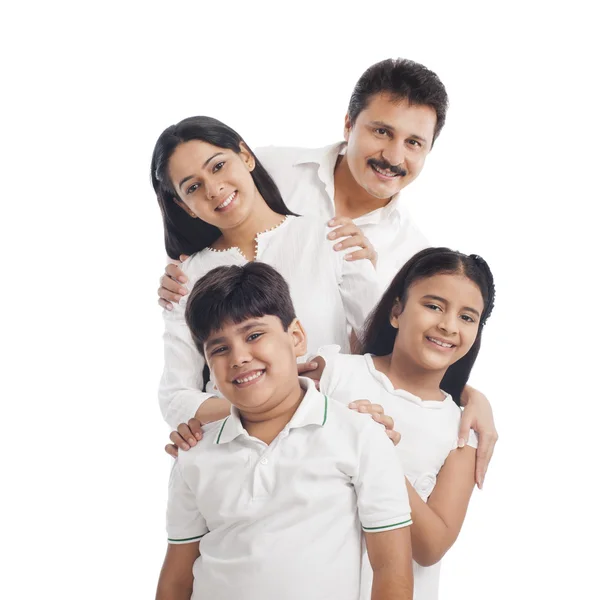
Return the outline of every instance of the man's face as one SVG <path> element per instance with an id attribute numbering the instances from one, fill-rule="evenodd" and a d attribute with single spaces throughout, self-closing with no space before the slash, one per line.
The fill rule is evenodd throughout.
<path id="1" fill-rule="evenodd" d="M 371 195 L 379 199 L 388 199 L 415 179 L 422 169 L 425 159 L 431 148 L 437 117 L 433 107 L 418 105 L 409 105 L 406 99 L 394 101 L 388 94 L 378 94 L 371 97 L 366 107 L 358 116 L 352 127 L 347 115 L 345 126 L 345 139 L 348 143 L 346 157 L 347 163 L 354 180 Z"/>
<path id="2" fill-rule="evenodd" d="M 271 315 L 266 315 L 259 318 L 250 318 L 238 324 L 226 323 L 218 330 L 211 333 L 204 345 L 205 356 L 219 390 L 231 403 L 244 413 L 256 415 L 267 412 L 283 401 L 293 386 L 297 384 L 297 371 L 296 358 L 306 353 L 306 340 L 304 331 L 297 318 L 285 331 L 279 318 Z"/>

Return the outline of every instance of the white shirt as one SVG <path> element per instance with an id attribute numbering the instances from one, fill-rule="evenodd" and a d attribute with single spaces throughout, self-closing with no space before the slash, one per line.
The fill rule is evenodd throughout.
<path id="1" fill-rule="evenodd" d="M 449 395 L 442 401 L 424 400 L 404 390 L 395 389 L 388 377 L 376 369 L 371 355 L 341 355 L 337 347 L 324 347 L 318 352 L 327 362 L 320 381 L 320 388 L 322 392 L 346 403 L 364 398 L 382 406 L 386 414 L 394 419 L 395 427 L 401 434 L 401 441 L 395 448 L 401 460 L 405 475 L 422 499 L 426 502 L 434 488 L 437 476 L 450 452 L 457 448 L 461 410 Z M 441 562 L 429 567 L 422 567 L 413 561 L 414 600 L 434 600 L 438 599 L 439 578 Z M 362 575 L 366 588 L 362 589 L 361 598 L 370 599 L 369 584 L 372 577 L 368 560 L 365 560 Z M 477 448 L 477 438 L 472 430 L 467 444 Z"/>
<path id="2" fill-rule="evenodd" d="M 169 543 L 189 543 L 200 539 L 200 556 L 194 564 L 194 591 L 191 599 L 230 600 L 236 598 L 247 600 L 359 600 L 362 543 L 361 528 L 371 532 L 386 531 L 411 524 L 408 496 L 398 455 L 381 427 L 367 415 L 358 414 L 318 392 L 311 380 L 299 378 L 306 394 L 294 416 L 270 445 L 250 436 L 243 427 L 237 410 L 233 408 L 229 417 L 205 427 L 203 439 L 191 450 L 180 453 L 171 474 L 167 518 Z"/>
<path id="3" fill-rule="evenodd" d="M 296 217 L 290 216 L 279 226 L 257 236 L 257 260 L 272 265 L 285 278 L 289 286 L 296 313 L 306 331 L 309 353 L 314 353 L 320 346 L 334 343 L 349 351 L 348 324 L 356 331 L 360 330 L 368 314 L 380 298 L 381 292 L 373 265 L 367 260 L 345 261 L 342 253 L 332 250 L 334 242 L 326 238 L 329 228 L 322 222 L 310 217 Z M 159 388 L 159 401 L 164 418 L 172 428 L 192 418 L 203 401 L 216 394 L 202 391 L 204 360 L 194 344 L 184 317 L 188 296 L 186 296 L 170 311 L 163 311 L 165 326 L 164 340 L 165 364 Z M 215 251 L 207 248 L 183 262 L 182 269 L 188 278 L 190 291 L 194 283 L 213 268 L 225 265 L 243 265 L 248 262 L 237 248 Z"/>
<path id="4" fill-rule="evenodd" d="M 276 183 L 288 208 L 299 215 L 313 215 L 326 222 L 335 216 L 334 192 L 334 170 L 338 156 L 346 151 L 344 142 L 322 148 L 314 149 L 267 147 L 258 149 L 256 155 Z M 415 253 L 431 245 L 419 230 L 399 194 L 395 194 L 387 205 L 353 220 L 371 242 L 378 253 L 377 270 L 382 290 L 386 288 L 399 270 Z"/>

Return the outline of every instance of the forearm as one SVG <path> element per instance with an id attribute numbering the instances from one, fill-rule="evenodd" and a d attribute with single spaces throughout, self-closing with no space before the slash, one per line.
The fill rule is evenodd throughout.
<path id="1" fill-rule="evenodd" d="M 413 558 L 420 566 L 430 566 L 438 562 L 453 543 L 449 529 L 444 521 L 427 503 L 422 500 L 416 491 L 407 480 L 407 486 L 411 509 L 412 524 L 410 528 Z"/>
<path id="2" fill-rule="evenodd" d="M 156 596 L 156 600 L 190 600 L 193 592 L 193 579 L 191 583 L 185 582 L 166 581 L 161 577 L 158 584 Z"/>
<path id="3" fill-rule="evenodd" d="M 371 600 L 412 600 L 413 596 L 413 575 L 410 563 L 407 568 L 401 568 L 397 565 L 390 565 L 373 571 L 373 582 L 371 594 Z"/>
<path id="4" fill-rule="evenodd" d="M 230 414 L 231 406 L 230 402 L 224 398 L 215 396 L 211 396 L 202 403 L 197 410 L 194 416 L 202 423 L 207 423 L 220 420 L 226 417 Z"/>

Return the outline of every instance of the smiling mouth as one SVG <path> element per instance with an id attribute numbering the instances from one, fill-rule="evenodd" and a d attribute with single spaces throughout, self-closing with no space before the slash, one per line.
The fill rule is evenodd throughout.
<path id="1" fill-rule="evenodd" d="M 370 163 L 370 167 L 378 174 L 383 177 L 387 179 L 391 179 L 396 178 L 401 176 L 401 174 L 399 173 L 394 173 L 393 171 L 386 169 L 382 169 L 374 164 Z"/>
<path id="2" fill-rule="evenodd" d="M 427 336 L 426 335 L 426 339 L 431 342 L 442 348 L 447 349 L 451 349 L 456 347 L 456 345 L 439 339 Z"/>
<path id="3" fill-rule="evenodd" d="M 215 208 L 215 211 L 221 210 L 225 208 L 231 204 L 236 197 L 237 195 L 237 189 L 220 204 Z"/>
<path id="4" fill-rule="evenodd" d="M 240 377 L 233 380 L 232 383 L 237 386 L 244 386 L 251 385 L 262 377 L 265 373 L 265 369 L 260 370 L 256 370 L 244 375 L 243 377 Z"/>

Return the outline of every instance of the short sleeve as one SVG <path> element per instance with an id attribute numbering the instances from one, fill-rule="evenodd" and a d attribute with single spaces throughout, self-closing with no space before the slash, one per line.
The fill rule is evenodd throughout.
<path id="1" fill-rule="evenodd" d="M 356 492 L 359 517 L 363 530 L 367 532 L 379 532 L 408 526 L 412 523 L 409 500 L 404 473 L 398 453 L 380 425 L 369 419 L 364 422 L 359 445 L 359 466 L 353 481 Z"/>
<path id="2" fill-rule="evenodd" d="M 200 514 L 194 493 L 184 478 L 179 460 L 177 460 L 172 468 L 169 485 L 167 516 L 167 527 L 168 543 L 173 544 L 180 544 L 198 542 L 208 531 L 205 519 Z"/>

